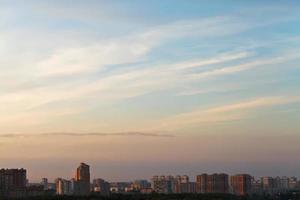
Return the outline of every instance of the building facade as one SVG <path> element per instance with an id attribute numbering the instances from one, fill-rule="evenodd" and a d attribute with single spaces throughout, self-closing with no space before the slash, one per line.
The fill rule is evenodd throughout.
<path id="1" fill-rule="evenodd" d="M 164 194 L 173 193 L 175 190 L 175 178 L 172 176 L 153 176 L 151 180 L 151 186 L 154 192 L 159 193 L 166 193 Z"/>
<path id="2" fill-rule="evenodd" d="M 229 191 L 228 175 L 226 174 L 220 173 L 222 174 L 210 174 L 212 175 L 204 174 L 198 175 L 196 178 L 196 192 L 199 193 L 228 193 Z"/>
<path id="3" fill-rule="evenodd" d="M 24 195 L 26 188 L 27 179 L 26 178 L 26 170 L 22 168 L 23 169 L 0 169 L 0 196 L 19 197 Z"/>
<path id="4" fill-rule="evenodd" d="M 99 193 L 104 196 L 108 196 L 110 193 L 110 186 L 109 182 L 106 181 L 102 179 L 94 179 L 93 182 L 93 191 L 97 193 Z"/>
<path id="5" fill-rule="evenodd" d="M 231 184 L 232 193 L 238 195 L 243 195 L 241 196 L 247 195 L 251 193 L 251 187 L 252 177 L 248 174 L 236 174 L 238 175 L 231 176 L 230 179 L 230 186 Z"/>
<path id="6" fill-rule="evenodd" d="M 65 179 L 59 178 L 55 180 L 56 184 L 56 194 L 61 195 L 72 195 L 73 193 L 71 182 L 71 181 Z"/>

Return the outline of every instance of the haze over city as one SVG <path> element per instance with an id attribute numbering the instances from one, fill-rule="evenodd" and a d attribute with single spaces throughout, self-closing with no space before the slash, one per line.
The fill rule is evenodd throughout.
<path id="1" fill-rule="evenodd" d="M 74 166 L 83 161 L 93 166 L 90 177 L 100 177 L 110 181 L 139 179 L 164 174 L 186 174 L 194 178 L 196 174 L 217 172 L 234 173 L 248 173 L 255 176 L 300 176 L 300 145 L 300 65 L 300 1 L 207 1 L 197 0 L 109 1 L 84 0 L 0 1 L 0 159 L 2 168 L 26 168 L 29 180 L 37 181 L 46 176 L 52 180 L 57 177 L 74 177 Z"/>

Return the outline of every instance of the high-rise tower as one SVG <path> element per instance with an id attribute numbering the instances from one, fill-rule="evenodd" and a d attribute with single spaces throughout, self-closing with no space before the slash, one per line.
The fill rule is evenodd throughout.
<path id="1" fill-rule="evenodd" d="M 79 167 L 78 167 L 76 171 L 76 175 L 75 177 L 76 183 L 74 189 L 74 193 L 78 195 L 88 195 L 90 192 L 90 166 L 84 163 L 81 163 Z"/>

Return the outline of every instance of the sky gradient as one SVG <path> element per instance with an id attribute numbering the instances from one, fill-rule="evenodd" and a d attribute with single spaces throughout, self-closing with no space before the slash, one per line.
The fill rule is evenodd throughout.
<path id="1" fill-rule="evenodd" d="M 113 180 L 126 180 L 164 174 L 187 174 L 192 176 L 205 172 L 250 173 L 256 176 L 267 175 L 300 175 L 300 145 L 300 3 L 296 1 L 208 1 L 200 0 L 180 1 L 174 0 L 154 1 L 102 1 L 84 0 L 0 1 L 0 167 L 23 167 L 28 169 L 29 179 L 36 181 L 45 176 L 51 179 L 58 177 L 72 177 L 76 166 L 82 161 L 92 165 L 92 176 Z"/>

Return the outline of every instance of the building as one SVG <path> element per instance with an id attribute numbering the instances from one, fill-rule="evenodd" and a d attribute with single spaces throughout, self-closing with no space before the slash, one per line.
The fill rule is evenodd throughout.
<path id="1" fill-rule="evenodd" d="M 280 187 L 281 187 L 283 191 L 287 191 L 289 188 L 289 178 L 284 176 L 285 177 L 281 177 L 280 182 Z"/>
<path id="2" fill-rule="evenodd" d="M 286 192 L 289 190 L 289 178 L 285 177 L 281 177 L 277 176 L 278 177 L 273 178 L 273 192 L 279 193 Z"/>
<path id="3" fill-rule="evenodd" d="M 26 189 L 27 178 L 26 180 L 26 170 L 22 168 L 23 169 L 0 169 L 0 196 L 17 197 L 23 197 Z"/>
<path id="4" fill-rule="evenodd" d="M 274 189 L 273 186 L 273 178 L 271 177 L 261 177 L 261 184 L 263 192 L 269 194 L 273 194 L 274 191 L 272 190 Z"/>
<path id="5" fill-rule="evenodd" d="M 280 177 L 276 176 L 278 177 L 261 177 L 261 186 L 262 192 L 267 194 L 284 193 L 298 188 L 297 187 L 298 182 L 296 177 L 288 177 L 282 176 L 284 177 Z"/>
<path id="6" fill-rule="evenodd" d="M 256 179 L 253 177 L 252 176 L 251 185 L 251 192 L 252 194 L 261 195 L 263 193 L 261 179 Z"/>
<path id="7" fill-rule="evenodd" d="M 200 174 L 202 175 L 198 175 L 196 178 L 196 192 L 199 193 L 206 193 L 207 191 L 207 180 L 208 174 Z"/>
<path id="8" fill-rule="evenodd" d="M 153 176 L 151 180 L 151 186 L 154 192 L 159 193 L 163 193 L 167 194 L 172 193 L 175 191 L 175 178 L 172 176 Z"/>
<path id="9" fill-rule="evenodd" d="M 223 174 L 216 174 L 208 175 L 207 184 L 207 192 L 210 193 L 228 193 L 229 189 L 228 178 L 228 176 L 229 175 L 221 173 Z"/>
<path id="10" fill-rule="evenodd" d="M 110 192 L 113 193 L 125 193 L 132 192 L 133 190 L 133 183 L 131 182 L 111 182 L 110 185 Z"/>
<path id="11" fill-rule="evenodd" d="M 199 193 L 228 193 L 229 189 L 228 179 L 228 175 L 226 174 L 220 173 L 222 174 L 212 174 L 210 175 L 206 174 L 198 175 L 196 178 L 196 192 Z"/>
<path id="12" fill-rule="evenodd" d="M 189 182 L 189 187 L 188 192 L 191 193 L 196 193 L 196 182 Z"/>
<path id="13" fill-rule="evenodd" d="M 80 163 L 79 167 L 76 170 L 75 178 L 71 179 L 72 180 L 67 180 L 60 178 L 56 179 L 55 184 L 56 193 L 59 195 L 73 195 L 84 196 L 89 195 L 91 190 L 90 177 L 90 166 L 84 163 Z"/>
<path id="14" fill-rule="evenodd" d="M 75 179 L 78 181 L 81 181 L 90 182 L 90 166 L 84 163 L 80 163 L 79 167 L 77 168 L 76 173 Z"/>
<path id="15" fill-rule="evenodd" d="M 71 181 L 60 178 L 57 178 L 55 182 L 56 182 L 56 194 L 61 195 L 72 195 L 73 193 L 72 188 Z"/>
<path id="16" fill-rule="evenodd" d="M 43 186 L 44 190 L 48 190 L 49 189 L 48 186 L 48 179 L 46 178 L 42 178 L 41 185 Z"/>
<path id="17" fill-rule="evenodd" d="M 108 196 L 110 193 L 110 184 L 104 180 L 102 179 L 94 179 L 93 182 L 93 191 L 97 193 L 99 193 L 104 196 Z"/>
<path id="18" fill-rule="evenodd" d="M 144 189 L 147 189 L 151 187 L 151 183 L 149 182 L 147 181 L 149 180 L 135 180 L 133 183 L 133 189 L 136 191 L 140 191 Z"/>
<path id="19" fill-rule="evenodd" d="M 166 194 L 175 193 L 179 194 L 182 193 L 195 193 L 196 191 L 196 183 L 194 182 L 190 182 L 190 178 L 186 175 L 182 175 L 184 176 L 177 175 L 176 177 L 172 176 L 153 176 L 151 180 L 151 184 L 152 190 L 151 192 L 151 188 L 144 188 L 144 192 L 147 189 L 148 194 L 150 192 L 162 193 Z M 146 183 L 145 186 L 147 185 Z"/>
<path id="20" fill-rule="evenodd" d="M 240 195 L 246 195 L 251 193 L 251 187 L 252 177 L 250 175 L 246 174 L 236 174 L 238 175 L 231 176 L 230 179 L 230 183 L 232 191 L 233 194 Z"/>
<path id="21" fill-rule="evenodd" d="M 186 175 L 182 176 L 176 176 L 175 181 L 175 187 L 173 191 L 171 192 L 178 193 L 189 193 L 190 187 L 189 177 Z"/>
<path id="22" fill-rule="evenodd" d="M 47 193 L 46 192 L 44 189 L 43 185 L 37 184 L 38 185 L 33 184 L 35 185 L 30 185 L 26 187 L 26 193 L 21 197 L 33 197 L 42 196 L 46 194 L 49 195 L 51 195 L 56 194 L 51 192 Z"/>
<path id="23" fill-rule="evenodd" d="M 296 189 L 298 185 L 298 182 L 296 177 L 292 177 L 288 178 L 288 188 L 291 190 Z"/>
<path id="24" fill-rule="evenodd" d="M 76 172 L 74 188 L 74 194 L 77 195 L 84 196 L 89 195 L 90 191 L 90 166 L 84 163 L 81 163 L 79 167 L 77 168 Z"/>

